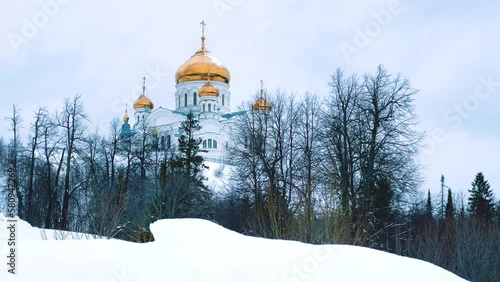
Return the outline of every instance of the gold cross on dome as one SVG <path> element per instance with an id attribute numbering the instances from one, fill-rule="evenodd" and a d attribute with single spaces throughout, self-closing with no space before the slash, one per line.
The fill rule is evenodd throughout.
<path id="1" fill-rule="evenodd" d="M 200 24 L 202 28 L 202 35 L 204 38 L 204 34 L 206 23 L 204 21 L 204 20 L 200 22 Z"/>

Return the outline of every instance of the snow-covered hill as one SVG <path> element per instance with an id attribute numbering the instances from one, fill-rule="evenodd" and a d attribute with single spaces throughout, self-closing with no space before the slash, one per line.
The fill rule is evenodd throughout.
<path id="1" fill-rule="evenodd" d="M 429 263 L 366 248 L 341 245 L 311 245 L 291 241 L 273 240 L 244 236 L 228 230 L 208 221 L 193 219 L 174 219 L 155 222 L 150 227 L 155 237 L 155 242 L 143 244 L 133 243 L 117 240 L 37 240 L 33 237 L 23 238 L 23 233 L 30 232 L 30 225 L 21 222 L 19 231 L 17 275 L 7 274 L 7 266 L 2 262 L 0 274 L 0 281 L 65 281 L 93 281 L 116 282 L 161 281 L 218 281 L 288 281 L 292 282 L 305 281 L 431 281 L 441 282 L 466 281 L 449 272 Z M 1 254 L 7 254 L 5 218 L 1 219 Z"/>

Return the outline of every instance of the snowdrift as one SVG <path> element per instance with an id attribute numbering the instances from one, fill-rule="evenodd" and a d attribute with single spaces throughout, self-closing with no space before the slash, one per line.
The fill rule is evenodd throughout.
<path id="1" fill-rule="evenodd" d="M 366 248 L 341 245 L 312 245 L 291 241 L 273 240 L 244 236 L 221 227 L 211 222 L 197 219 L 174 219 L 157 221 L 150 226 L 155 238 L 155 242 L 141 244 L 115 240 L 98 239 L 94 240 L 42 240 L 34 234 L 40 231 L 19 220 L 17 262 L 17 275 L 8 274 L 6 263 L 1 264 L 0 281 L 95 281 L 118 282 L 159 281 L 232 281 L 288 281 L 292 282 L 305 281 L 431 281 L 441 282 L 466 281 L 443 269 L 429 263 Z M 5 217 L 0 216 L 1 229 L 0 238 L 0 251 L 5 260 L 7 252 Z"/>

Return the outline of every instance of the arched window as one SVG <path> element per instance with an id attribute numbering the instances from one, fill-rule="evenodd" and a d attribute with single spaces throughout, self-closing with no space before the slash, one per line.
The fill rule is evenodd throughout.
<path id="1" fill-rule="evenodd" d="M 213 139 L 204 139 L 202 143 L 202 147 L 205 149 L 217 149 L 217 141 Z"/>
<path id="2" fill-rule="evenodd" d="M 171 145 L 171 136 L 169 135 L 167 135 L 167 139 L 166 144 L 167 149 L 170 149 Z"/>
<path id="3" fill-rule="evenodd" d="M 184 96 L 184 107 L 187 107 L 187 93 L 185 93 Z"/>
<path id="4" fill-rule="evenodd" d="M 225 104 L 225 97 L 223 93 L 222 98 L 222 106 L 226 105 Z"/>
<path id="5" fill-rule="evenodd" d="M 160 148 L 163 149 L 165 145 L 165 136 L 161 136 L 160 141 Z"/>
<path id="6" fill-rule="evenodd" d="M 211 112 L 211 104 L 208 104 L 208 111 Z"/>
<path id="7" fill-rule="evenodd" d="M 196 106 L 197 104 L 197 96 L 196 92 L 193 92 L 193 105 Z"/>
<path id="8" fill-rule="evenodd" d="M 205 112 L 206 108 L 205 109 L 205 104 L 203 104 L 203 112 Z"/>

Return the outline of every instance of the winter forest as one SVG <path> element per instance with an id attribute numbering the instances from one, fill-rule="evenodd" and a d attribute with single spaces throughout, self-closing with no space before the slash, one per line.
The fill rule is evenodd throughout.
<path id="1" fill-rule="evenodd" d="M 418 98 L 418 91 L 410 83 L 410 79 L 379 67 L 370 74 L 348 74 L 338 68 L 331 76 L 330 93 L 314 94 L 310 93 L 296 94 L 279 90 L 267 92 L 266 97 L 273 107 L 269 112 L 249 111 L 239 120 L 233 145 L 226 148 L 230 157 L 225 164 L 208 165 L 201 155 L 201 140 L 195 136 L 200 127 L 194 114 L 188 114 L 180 129 L 182 133 L 178 143 L 167 148 L 156 140 L 153 132 L 145 128 L 134 138 L 125 141 L 120 138 L 121 120 L 117 118 L 105 129 L 95 129 L 79 95 L 67 97 L 56 112 L 49 112 L 43 104 L 33 113 L 22 111 L 22 105 L 13 105 L 12 113 L 1 113 L 9 122 L 11 135 L 0 137 L 0 178 L 7 179 L 10 169 L 13 173 L 18 216 L 35 227 L 75 231 L 137 242 L 147 242 L 153 240 L 148 224 L 164 218 L 200 218 L 210 220 L 239 233 L 259 237 L 294 240 L 316 244 L 346 244 L 364 246 L 424 260 L 442 267 L 468 280 L 477 281 L 495 281 L 500 275 L 500 203 L 495 198 L 486 176 L 480 171 L 462 186 L 469 189 L 466 194 L 447 188 L 445 174 L 440 180 L 439 194 L 433 194 L 420 184 L 424 178 L 417 156 L 423 147 L 421 140 L 426 134 L 417 129 L 414 100 Z M 224 187 L 213 189 L 207 186 L 204 174 L 208 169 L 225 181 Z M 0 190 L 0 211 L 5 213 L 7 206 L 7 185 Z M 252 108 L 250 99 L 240 110 Z M 21 136 L 20 128 L 28 129 L 29 135 Z"/>

